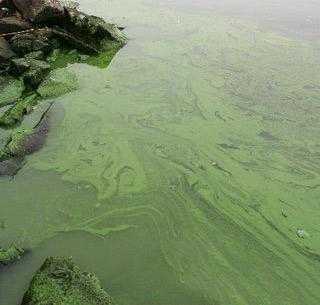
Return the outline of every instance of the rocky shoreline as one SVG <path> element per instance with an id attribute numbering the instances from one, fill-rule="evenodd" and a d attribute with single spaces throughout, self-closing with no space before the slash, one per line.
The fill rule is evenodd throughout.
<path id="1" fill-rule="evenodd" d="M 74 62 L 86 62 L 93 56 L 102 56 L 103 66 L 107 66 L 117 51 L 125 45 L 127 39 L 116 25 L 108 23 L 101 18 L 85 14 L 78 10 L 77 5 L 71 1 L 45 0 L 0 0 L 0 176 L 14 176 L 24 164 L 25 156 L 39 150 L 45 142 L 45 138 L 49 130 L 49 113 L 55 98 L 73 90 L 77 89 L 77 81 L 75 76 L 62 67 L 70 62 L 62 59 L 65 53 Z M 98 280 L 93 274 L 83 272 L 75 266 L 70 258 L 48 258 L 43 265 L 35 275 L 22 301 L 22 305 L 50 305 L 57 304 L 102 305 L 113 304 L 111 297 L 102 289 Z M 20 259 L 25 250 L 15 245 L 5 248 L 0 248 L 0 267 L 14 263 Z M 61 61 L 65 63 L 61 68 Z"/>
<path id="2" fill-rule="evenodd" d="M 39 130 L 39 125 L 48 125 L 41 121 L 46 119 L 52 103 L 47 103 L 47 107 L 43 107 L 40 120 L 35 120 L 34 124 L 25 128 L 20 127 L 26 116 L 31 114 L 35 108 L 46 99 L 51 99 L 76 89 L 76 78 L 65 71 L 57 71 L 57 58 L 62 57 L 65 52 L 73 53 L 74 62 L 86 62 L 90 57 L 105 54 L 104 62 L 109 63 L 118 50 L 126 44 L 126 38 L 119 27 L 100 18 L 95 16 L 88 15 L 78 10 L 77 5 L 71 1 L 45 0 L 0 0 L 0 153 L 0 176 L 14 176 L 21 167 L 25 156 L 37 150 L 42 146 L 47 130 Z"/>

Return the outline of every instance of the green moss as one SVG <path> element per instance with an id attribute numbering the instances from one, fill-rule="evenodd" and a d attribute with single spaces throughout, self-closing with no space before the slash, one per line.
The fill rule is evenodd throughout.
<path id="1" fill-rule="evenodd" d="M 5 147 L 0 150 L 0 162 L 9 159 L 13 157 L 23 157 L 25 154 L 25 141 L 28 136 L 32 134 L 32 130 L 22 129 L 15 129 L 11 134 Z"/>
<path id="2" fill-rule="evenodd" d="M 14 105 L 3 114 L 0 118 L 0 126 L 5 127 L 11 127 L 21 122 L 25 114 L 29 113 L 32 109 L 33 106 L 37 104 L 38 97 L 36 94 L 32 94 L 32 95 L 19 99 Z"/>
<path id="3" fill-rule="evenodd" d="M 115 41 L 105 40 L 103 44 L 103 51 L 97 55 L 88 57 L 85 61 L 87 64 L 100 67 L 100 68 L 104 68 L 108 67 L 108 66 L 116 54 L 123 46 L 121 43 Z"/>
<path id="4" fill-rule="evenodd" d="M 83 272 L 76 266 L 74 264 L 70 258 L 63 258 L 51 257 L 46 260 L 31 282 L 30 287 L 26 293 L 23 300 L 22 305 L 106 305 L 113 304 L 111 297 L 101 288 L 100 283 L 96 276 L 87 272 Z"/>
<path id="5" fill-rule="evenodd" d="M 0 265 L 7 265 L 15 261 L 20 259 L 22 254 L 24 253 L 24 250 L 13 245 L 6 249 L 0 248 Z"/>
<path id="6" fill-rule="evenodd" d="M 32 134 L 32 130 L 19 129 L 17 130 L 16 130 L 12 133 L 10 141 L 6 147 L 8 152 L 13 156 L 19 156 L 24 154 L 24 144 L 26 137 Z"/>

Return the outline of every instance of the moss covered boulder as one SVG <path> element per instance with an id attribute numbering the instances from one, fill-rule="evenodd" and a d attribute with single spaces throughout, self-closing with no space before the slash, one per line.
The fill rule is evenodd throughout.
<path id="1" fill-rule="evenodd" d="M 80 268 L 75 265 L 70 258 L 53 257 L 46 259 L 46 260 L 40 269 L 35 275 L 28 290 L 25 294 L 21 305 L 103 305 L 114 304 L 110 296 L 102 289 L 99 281 L 95 275 L 80 270 Z"/>
<path id="2" fill-rule="evenodd" d="M 7 265 L 11 263 L 20 259 L 24 252 L 25 251 L 21 248 L 20 248 L 13 245 L 6 249 L 0 248 L 0 265 Z"/>

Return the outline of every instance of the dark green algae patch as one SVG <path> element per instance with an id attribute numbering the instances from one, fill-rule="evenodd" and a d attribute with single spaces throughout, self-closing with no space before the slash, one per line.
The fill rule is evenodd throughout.
<path id="1" fill-rule="evenodd" d="M 103 290 L 97 277 L 93 274 L 86 272 L 82 272 L 79 267 L 76 266 L 70 258 L 58 257 L 49 257 L 44 263 L 36 274 L 31 282 L 30 286 L 23 298 L 22 305 L 33 305 L 37 304 L 46 305 L 109 305 L 114 304 L 111 297 Z"/>
<path id="2" fill-rule="evenodd" d="M 0 175 L 14 176 L 24 163 L 23 161 L 25 156 L 36 151 L 42 146 L 49 127 L 48 120 L 48 114 L 54 99 L 78 88 L 77 77 L 65 68 L 71 63 L 85 63 L 103 68 L 107 67 L 115 55 L 126 43 L 126 38 L 116 25 L 106 22 L 101 18 L 85 14 L 72 7 L 65 7 L 65 14 L 64 19 L 58 18 L 48 18 L 49 23 L 34 23 L 32 29 L 10 33 L 6 31 L 0 32 L 1 52 L 0 57 L 8 59 L 0 62 Z M 21 126 L 26 116 L 30 115 L 44 100 L 51 100 L 41 107 L 42 114 L 35 120 L 31 120 L 34 124 L 28 124 L 27 128 Z"/>

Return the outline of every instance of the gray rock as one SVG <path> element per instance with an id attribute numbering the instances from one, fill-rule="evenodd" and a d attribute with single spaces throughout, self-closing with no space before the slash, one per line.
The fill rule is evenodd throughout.
<path id="1" fill-rule="evenodd" d="M 41 23 L 54 22 L 64 17 L 65 13 L 63 5 L 57 0 L 12 0 L 18 10 L 22 14 L 24 18 L 29 20 L 35 23 Z"/>
<path id="2" fill-rule="evenodd" d="M 52 45 L 54 42 L 51 38 L 51 33 L 47 31 L 36 31 L 38 32 L 22 33 L 16 35 L 10 39 L 10 44 L 13 51 L 20 56 L 23 56 L 32 52 L 41 51 L 47 53 L 51 51 Z"/>
<path id="3" fill-rule="evenodd" d="M 3 34 L 16 32 L 26 30 L 31 28 L 31 24 L 26 21 L 21 19 L 14 16 L 10 16 L 12 17 L 8 17 L 2 18 L 0 20 L 0 34 Z"/>
<path id="4" fill-rule="evenodd" d="M 49 72 L 50 70 L 50 65 L 45 62 L 41 61 L 33 60 L 29 71 L 25 73 L 24 78 L 23 76 L 24 84 L 28 87 L 30 87 L 36 89 L 45 78 Z M 37 62 L 37 64 L 34 63 Z"/>
<path id="5" fill-rule="evenodd" d="M 10 46 L 6 40 L 4 38 L 0 37 L 0 65 L 8 65 L 9 60 L 15 56 L 15 54 L 10 47 Z"/>

